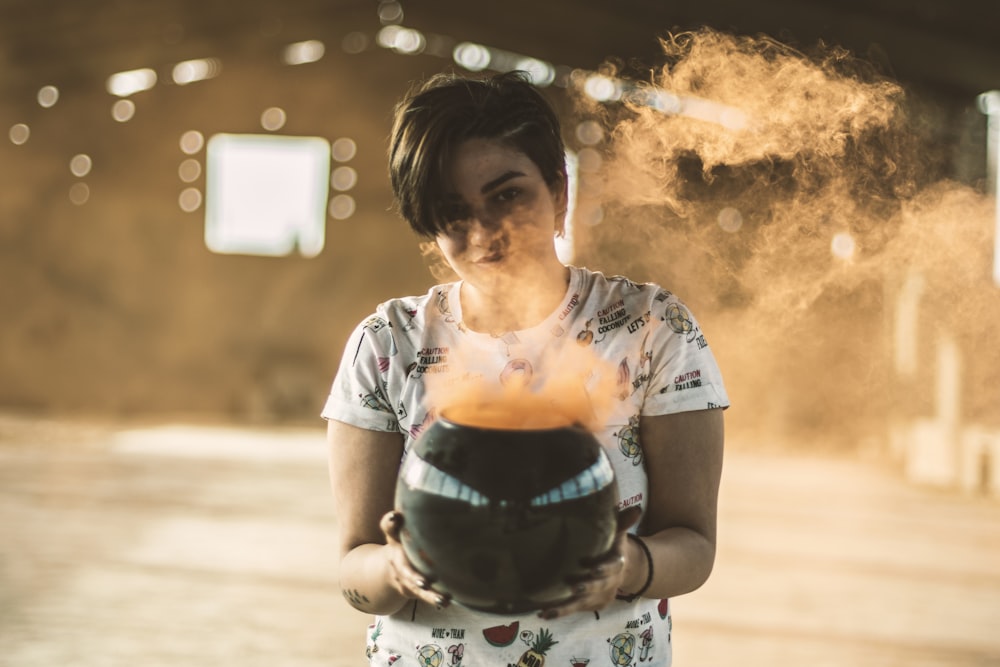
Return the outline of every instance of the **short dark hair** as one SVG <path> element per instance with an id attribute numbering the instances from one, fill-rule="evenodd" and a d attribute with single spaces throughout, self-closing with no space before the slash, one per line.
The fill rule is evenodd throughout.
<path id="1" fill-rule="evenodd" d="M 560 123 L 551 105 L 533 84 L 526 72 L 514 71 L 483 78 L 469 78 L 450 73 L 435 75 L 416 87 L 396 105 L 389 149 L 389 168 L 391 184 L 399 212 L 418 235 L 431 239 L 441 232 L 446 222 L 443 214 L 450 161 L 459 144 L 472 138 L 499 139 L 528 156 L 538 167 L 545 181 L 553 191 L 566 187 L 565 152 Z"/>

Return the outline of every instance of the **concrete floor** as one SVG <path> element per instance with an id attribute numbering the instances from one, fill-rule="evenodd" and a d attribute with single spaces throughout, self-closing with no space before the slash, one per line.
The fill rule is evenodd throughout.
<path id="1" fill-rule="evenodd" d="M 254 430 L 182 425 L 134 427 L 42 422 L 0 415 L 0 663 L 3 667 L 220 665 L 301 667 L 363 665 L 363 633 L 369 619 L 348 607 L 337 591 L 333 533 L 336 519 L 327 484 L 322 424 L 313 429 Z M 761 451 L 734 442 L 727 457 L 722 495 L 719 556 L 711 581 L 698 592 L 673 600 L 675 665 L 733 667 L 1000 666 L 1000 502 L 913 487 L 884 465 L 841 458 Z"/>

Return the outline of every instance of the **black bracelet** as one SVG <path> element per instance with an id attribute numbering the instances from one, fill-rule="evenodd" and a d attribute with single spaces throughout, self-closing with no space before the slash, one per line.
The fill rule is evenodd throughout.
<path id="1" fill-rule="evenodd" d="M 638 536 L 631 533 L 626 533 L 627 537 L 637 543 L 645 555 L 648 567 L 646 580 L 640 590 L 633 594 L 629 595 L 617 594 L 616 599 L 628 602 L 633 602 L 644 594 L 649 588 L 652 582 L 654 574 L 652 555 L 646 543 Z"/>

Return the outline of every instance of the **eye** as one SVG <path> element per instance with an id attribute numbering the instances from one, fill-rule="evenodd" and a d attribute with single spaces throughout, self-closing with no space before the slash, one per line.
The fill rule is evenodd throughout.
<path id="1" fill-rule="evenodd" d="M 494 197 L 496 201 L 503 202 L 511 202 L 521 195 L 522 191 L 520 188 L 515 187 L 511 187 L 500 191 Z"/>

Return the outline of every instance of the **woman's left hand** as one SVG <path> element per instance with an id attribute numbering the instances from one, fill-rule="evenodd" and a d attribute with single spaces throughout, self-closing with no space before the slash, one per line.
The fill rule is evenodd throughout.
<path id="1" fill-rule="evenodd" d="M 548 620 L 582 611 L 596 611 L 602 609 L 615 600 L 626 579 L 627 567 L 626 557 L 627 549 L 627 539 L 626 534 L 629 528 L 639 520 L 642 511 L 639 507 L 634 506 L 617 513 L 617 531 L 614 546 L 608 554 L 596 560 L 583 563 L 589 570 L 585 575 L 570 582 L 573 588 L 572 596 L 557 604 L 543 609 L 538 613 L 540 617 Z"/>

